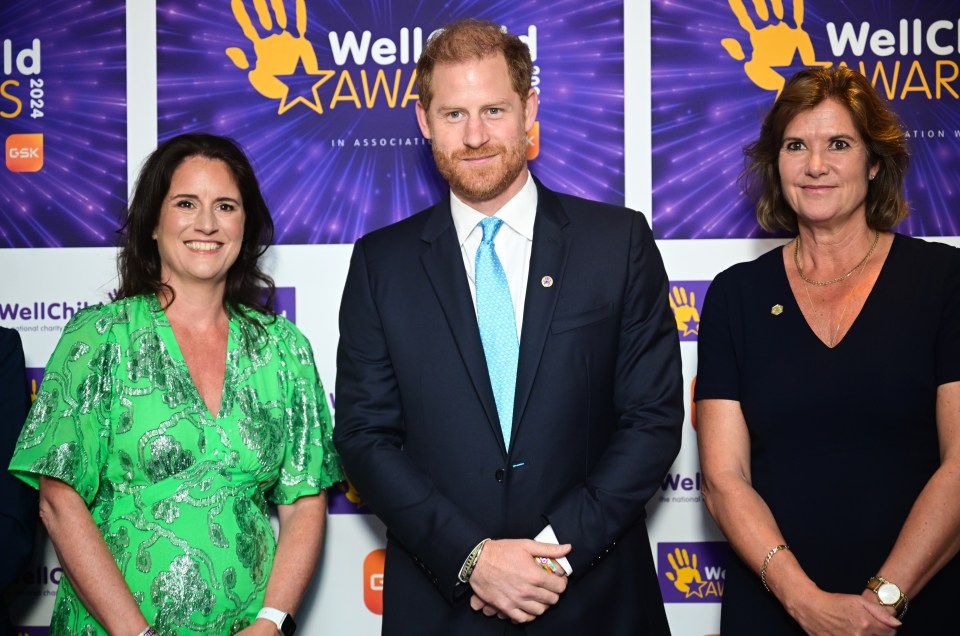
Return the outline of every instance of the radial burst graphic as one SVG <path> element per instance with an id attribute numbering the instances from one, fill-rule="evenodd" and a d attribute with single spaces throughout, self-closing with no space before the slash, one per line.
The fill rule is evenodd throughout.
<path id="1" fill-rule="evenodd" d="M 294 1 L 285 2 L 282 16 L 274 10 L 278 3 L 234 3 L 228 1 L 158 0 L 158 115 L 161 140 L 187 131 L 206 131 L 235 137 L 251 155 L 275 219 L 278 242 L 288 244 L 351 243 L 365 233 L 401 219 L 439 200 L 447 189 L 433 166 L 431 153 L 416 124 L 414 70 L 416 57 L 431 31 L 460 16 L 489 18 L 528 38 L 536 58 L 536 83 L 540 91 L 540 152 L 530 167 L 547 185 L 568 193 L 623 204 L 623 3 L 599 1 L 457 2 L 413 0 L 344 2 L 307 0 L 301 15 Z"/>
<path id="2" fill-rule="evenodd" d="M 126 207 L 126 119 L 125 17 L 123 2 L 97 2 L 9 0 L 0 5 L 1 40 L 10 44 L 0 49 L 3 62 L 0 77 L 0 128 L 6 159 L 0 167 L 0 247 L 75 247 L 116 245 L 116 231 Z"/>
<path id="3" fill-rule="evenodd" d="M 913 235 L 934 236 L 957 235 L 959 230 L 957 176 L 960 172 L 960 117 L 956 54 L 957 36 L 956 3 L 951 1 L 912 2 L 852 0 L 706 0 L 697 3 L 652 0 L 652 66 L 653 224 L 656 237 L 671 239 L 764 237 L 755 220 L 752 203 L 743 197 L 737 179 L 743 168 L 742 147 L 758 137 L 761 121 L 777 95 L 777 84 L 801 68 L 819 63 L 845 64 L 866 74 L 901 119 L 910 141 L 911 167 L 905 183 L 911 214 L 896 230 Z M 935 22 L 945 20 L 933 36 L 928 35 Z M 939 49 L 929 46 L 931 36 Z M 952 57 L 943 53 L 952 46 Z"/>

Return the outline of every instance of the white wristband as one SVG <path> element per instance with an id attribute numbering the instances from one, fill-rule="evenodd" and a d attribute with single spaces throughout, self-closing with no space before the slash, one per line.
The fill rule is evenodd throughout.
<path id="1" fill-rule="evenodd" d="M 275 624 L 279 633 L 283 634 L 283 623 L 288 617 L 287 613 L 275 608 L 268 607 L 264 607 L 258 612 L 257 619 L 265 619 Z"/>

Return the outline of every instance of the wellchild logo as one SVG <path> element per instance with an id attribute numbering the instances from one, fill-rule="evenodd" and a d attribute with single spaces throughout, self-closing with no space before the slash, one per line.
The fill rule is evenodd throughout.
<path id="1" fill-rule="evenodd" d="M 35 120 L 43 117 L 45 95 L 41 61 L 42 44 L 40 39 L 19 40 L 16 44 L 12 39 L 7 38 L 0 42 L 0 119 L 15 119 L 21 116 L 27 116 Z M 34 166 L 38 158 L 42 166 L 42 135 L 11 135 L 11 137 L 28 137 L 39 138 L 40 145 L 39 155 L 33 153 L 30 149 L 36 149 L 36 139 L 30 140 L 26 146 L 20 145 L 23 140 L 16 141 L 13 147 L 17 149 L 28 148 L 28 157 L 14 157 L 14 162 L 24 159 Z M 34 172 L 39 170 L 39 166 L 33 169 L 14 168 L 11 164 L 11 141 L 7 141 L 7 167 L 13 172 Z"/>
<path id="2" fill-rule="evenodd" d="M 26 367 L 26 379 L 31 399 L 31 404 L 36 398 L 37 392 L 43 380 L 45 368 Z"/>
<path id="3" fill-rule="evenodd" d="M 269 3 L 258 1 L 234 0 L 231 4 L 234 32 L 245 37 L 248 42 L 225 48 L 224 53 L 238 70 L 246 71 L 249 83 L 261 96 L 278 102 L 277 114 L 282 115 L 299 104 L 322 116 L 326 110 L 349 107 L 359 110 L 385 106 L 390 109 L 408 107 L 418 99 L 414 66 L 431 34 L 420 27 L 402 27 L 390 37 L 375 37 L 371 30 L 339 32 L 310 24 L 305 0 L 295 0 L 292 14 L 287 10 L 290 3 L 280 0 Z M 530 49 L 532 59 L 536 64 L 537 42 L 537 26 L 530 25 L 526 34 L 520 36 Z M 330 53 L 329 59 L 319 59 L 313 39 L 325 33 Z M 535 68 L 535 87 L 539 91 L 539 69 Z"/>
<path id="4" fill-rule="evenodd" d="M 797 53 L 805 66 L 830 67 L 832 62 L 817 59 L 810 36 L 804 28 L 804 0 L 795 0 L 790 4 L 777 0 L 755 0 L 751 3 L 755 12 L 751 14 L 743 0 L 730 0 L 729 5 L 744 32 L 740 36 L 746 35 L 751 45 L 751 54 L 748 60 L 741 41 L 733 36 L 721 40 L 721 45 L 734 60 L 742 62 L 745 74 L 759 88 L 780 94 L 786 82 L 785 75 L 778 69 L 786 69 L 791 66 Z M 784 4 L 791 9 L 793 15 L 785 15 Z"/>
<path id="5" fill-rule="evenodd" d="M 26 587 L 38 588 L 49 585 L 58 586 L 63 575 L 63 569 L 57 566 L 51 567 L 47 565 L 38 565 L 31 569 L 29 568 L 22 573 L 20 577 L 20 584 Z"/>
<path id="6" fill-rule="evenodd" d="M 726 542 L 692 542 L 688 543 L 658 543 L 658 576 L 663 597 L 665 603 L 712 603 L 721 601 L 725 584 L 726 566 L 731 554 L 729 546 Z"/>
<path id="7" fill-rule="evenodd" d="M 86 300 L 76 301 L 47 301 L 42 300 L 27 303 L 13 302 L 0 302 L 0 321 L 18 321 L 22 323 L 44 323 L 42 324 L 17 324 L 12 327 L 21 332 L 60 332 L 64 327 L 60 324 L 47 324 L 51 321 L 58 322 L 69 321 L 80 310 L 87 307 L 92 303 Z"/>
<path id="8" fill-rule="evenodd" d="M 797 58 L 803 67 L 848 66 L 857 70 L 890 100 L 903 100 L 915 93 L 929 100 L 956 99 L 960 96 L 956 83 L 960 69 L 955 57 L 960 49 L 958 38 L 960 24 L 955 15 L 939 15 L 933 6 L 924 18 L 898 17 L 896 13 L 882 21 L 842 22 L 830 20 L 829 12 L 836 11 L 835 4 L 798 0 L 788 3 L 777 0 L 729 0 L 729 7 L 743 32 L 736 36 L 722 38 L 719 43 L 732 59 L 743 64 L 744 73 L 755 86 L 779 95 L 785 85 L 786 77 L 796 70 Z M 813 32 L 804 27 L 804 16 L 811 7 L 829 13 L 817 15 L 826 23 L 822 33 Z M 815 52 L 815 39 L 820 45 Z"/>
<path id="9" fill-rule="evenodd" d="M 700 309 L 707 290 L 711 281 L 672 281 L 671 286 L 671 292 L 669 296 L 669 302 L 675 318 L 679 339 L 683 341 L 696 341 L 699 330 L 700 318 Z"/>
<path id="10" fill-rule="evenodd" d="M 370 514 L 370 510 L 365 504 L 359 493 L 348 479 L 339 484 L 328 489 L 328 514 Z"/>
<path id="11" fill-rule="evenodd" d="M 685 503 L 700 503 L 702 500 L 701 492 L 702 480 L 702 474 L 698 471 L 693 476 L 685 475 L 681 473 L 668 473 L 665 477 L 662 483 L 661 488 L 662 493 L 659 498 L 660 502 Z"/>
<path id="12" fill-rule="evenodd" d="M 258 93 L 271 100 L 279 100 L 277 115 L 284 113 L 299 103 L 319 114 L 324 113 L 318 89 L 335 75 L 335 70 L 320 68 L 313 45 L 306 37 L 307 23 L 306 6 L 304 0 L 296 0 L 295 35 L 293 34 L 283 2 L 253 2 L 259 25 L 255 25 L 244 2 L 236 1 L 231 3 L 234 17 L 243 34 L 249 41 L 256 58 L 252 69 L 248 73 L 248 81 Z M 239 47 L 229 47 L 224 52 L 238 69 L 249 70 L 251 65 L 245 51 Z"/>
<path id="13" fill-rule="evenodd" d="M 873 86 L 890 100 L 904 100 L 914 93 L 931 101 L 944 99 L 955 100 L 959 97 L 957 81 L 960 68 L 955 58 L 960 46 L 958 39 L 960 23 L 953 15 L 950 20 L 938 19 L 934 14 L 924 20 L 917 18 L 910 20 L 903 18 L 882 23 L 861 22 L 858 26 L 848 21 L 838 25 L 830 21 L 826 26 L 826 35 L 833 55 L 840 60 L 839 64 L 854 68 L 870 80 Z M 871 69 L 863 58 L 875 58 Z"/>

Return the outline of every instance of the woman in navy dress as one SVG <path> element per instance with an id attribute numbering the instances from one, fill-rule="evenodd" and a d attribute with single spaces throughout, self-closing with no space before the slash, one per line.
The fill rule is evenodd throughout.
<path id="1" fill-rule="evenodd" d="M 954 587 L 960 575 L 960 433 L 960 249 L 895 234 L 891 230 L 907 213 L 902 181 L 908 162 L 906 139 L 896 119 L 863 76 L 847 68 L 803 70 L 792 78 L 764 121 L 759 139 L 747 148 L 747 189 L 758 197 L 758 220 L 768 230 L 787 230 L 797 237 L 754 261 L 737 265 L 717 276 L 707 294 L 699 334 L 699 365 L 696 391 L 699 443 L 706 504 L 737 555 L 728 568 L 721 618 L 722 634 L 935 634 L 957 629 Z"/>

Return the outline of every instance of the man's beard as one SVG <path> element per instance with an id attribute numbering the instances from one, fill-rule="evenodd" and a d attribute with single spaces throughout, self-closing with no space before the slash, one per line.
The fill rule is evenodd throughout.
<path id="1" fill-rule="evenodd" d="M 513 146 L 503 144 L 493 145 L 488 144 L 478 149 L 463 148 L 449 155 L 433 145 L 433 154 L 438 170 L 457 195 L 472 201 L 489 201 L 500 195 L 514 182 L 525 166 L 526 138 L 524 134 Z M 500 160 L 489 166 L 481 168 L 471 167 L 463 162 L 464 159 L 484 157 L 495 153 Z"/>

